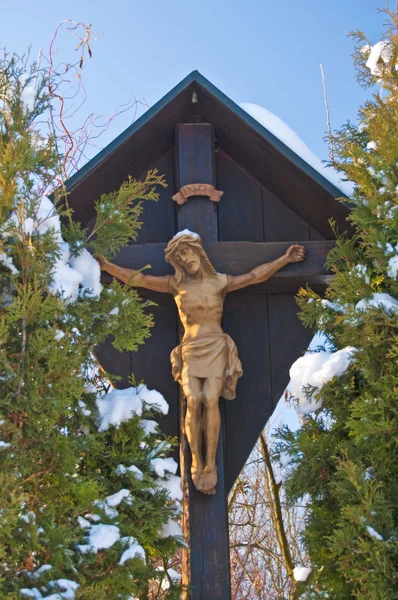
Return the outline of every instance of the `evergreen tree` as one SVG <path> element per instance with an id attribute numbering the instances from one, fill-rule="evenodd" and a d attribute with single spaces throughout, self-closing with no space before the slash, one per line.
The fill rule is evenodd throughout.
<path id="1" fill-rule="evenodd" d="M 96 346 L 112 333 L 116 349 L 134 351 L 149 336 L 152 319 L 147 310 L 149 303 L 142 300 L 135 290 L 114 281 L 109 288 L 101 288 L 99 263 L 91 256 L 100 253 L 110 258 L 139 231 L 143 202 L 157 200 L 156 186 L 165 186 L 163 177 L 151 171 L 144 182 L 128 180 L 120 189 L 97 200 L 95 225 L 90 232 L 73 221 L 63 186 L 54 191 L 52 203 L 45 194 L 62 178 L 64 157 L 60 154 L 51 120 L 51 87 L 57 83 L 34 65 L 30 68 L 15 56 L 4 55 L 0 65 L 0 516 L 0 597 L 9 600 L 26 598 L 109 599 L 146 598 L 151 580 L 158 581 L 159 594 L 153 597 L 179 598 L 180 590 L 175 578 L 167 574 L 167 582 L 162 582 L 168 559 L 180 544 L 180 532 L 176 520 L 181 493 L 174 460 L 167 457 L 171 442 L 163 438 L 150 416 L 156 411 L 167 412 L 167 405 L 162 396 L 140 384 L 121 391 L 111 387 L 118 379 L 100 370 L 93 355 Z M 50 133 L 46 132 L 46 119 L 50 118 Z"/>
<path id="2" fill-rule="evenodd" d="M 298 409 L 303 415 L 302 427 L 294 433 L 283 427 L 279 432 L 279 453 L 286 452 L 294 469 L 287 482 L 287 492 L 291 501 L 303 498 L 308 500 L 309 510 L 303 537 L 312 562 L 312 571 L 302 590 L 306 598 L 391 600 L 398 597 L 398 282 L 398 13 L 388 12 L 389 19 L 384 38 L 372 47 L 360 31 L 352 34 L 357 43 L 354 57 L 359 83 L 366 87 L 377 86 L 377 91 L 359 110 L 358 124 L 347 123 L 333 138 L 336 167 L 355 184 L 352 197 L 344 200 L 349 206 L 353 237 L 341 236 L 326 261 L 335 274 L 323 300 L 311 290 L 301 290 L 298 298 L 303 322 L 324 334 L 314 342 L 317 347 L 298 360 L 291 369 L 292 393 L 298 400 Z"/>

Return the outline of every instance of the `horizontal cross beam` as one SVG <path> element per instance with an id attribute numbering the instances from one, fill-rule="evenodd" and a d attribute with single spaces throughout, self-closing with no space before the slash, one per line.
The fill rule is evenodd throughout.
<path id="1" fill-rule="evenodd" d="M 331 273 L 325 269 L 325 262 L 327 255 L 334 245 L 332 241 L 304 241 L 299 243 L 305 247 L 306 251 L 305 261 L 301 263 L 289 264 L 276 274 L 267 282 L 249 288 L 252 293 L 272 292 L 277 293 L 291 293 L 308 284 L 314 288 L 326 286 L 332 277 Z M 248 272 L 260 264 L 272 261 L 282 255 L 292 243 L 286 242 L 260 243 L 256 242 L 215 242 L 204 244 L 205 249 L 213 265 L 218 272 L 236 275 Z M 151 268 L 144 272 L 153 275 L 164 275 L 173 273 L 173 269 L 164 259 L 165 243 L 148 243 L 133 245 L 123 248 L 115 259 L 115 263 L 120 266 L 138 270 L 148 264 Z"/>

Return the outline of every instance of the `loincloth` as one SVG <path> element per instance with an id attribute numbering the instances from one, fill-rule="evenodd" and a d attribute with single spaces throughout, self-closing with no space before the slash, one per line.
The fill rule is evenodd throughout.
<path id="1" fill-rule="evenodd" d="M 221 395 L 226 399 L 231 400 L 235 398 L 237 381 L 243 372 L 241 362 L 239 359 L 236 345 L 229 335 L 223 333 L 219 334 L 207 334 L 181 344 L 172 351 L 170 356 L 172 367 L 172 373 L 175 380 L 182 384 L 182 380 L 187 376 L 192 376 L 200 378 L 219 377 L 223 379 L 224 383 Z"/>

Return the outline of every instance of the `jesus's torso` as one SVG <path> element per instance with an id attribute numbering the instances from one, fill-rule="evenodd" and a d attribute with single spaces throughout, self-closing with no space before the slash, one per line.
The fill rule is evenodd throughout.
<path id="1" fill-rule="evenodd" d="M 194 339 L 200 336 L 212 333 L 222 334 L 221 321 L 222 317 L 224 300 L 227 289 L 227 275 L 219 275 L 194 278 L 187 281 L 183 281 L 179 286 L 174 285 L 174 298 L 178 309 L 179 315 L 185 331 L 183 339 L 184 342 Z"/>

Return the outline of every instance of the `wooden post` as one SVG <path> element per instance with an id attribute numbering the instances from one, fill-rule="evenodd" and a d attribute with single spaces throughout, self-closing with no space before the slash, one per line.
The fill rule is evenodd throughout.
<path id="1" fill-rule="evenodd" d="M 188 546 L 183 552 L 182 567 L 182 583 L 190 588 L 184 595 L 184 600 L 230 600 L 230 577 L 228 527 L 227 496 L 224 477 L 225 463 L 225 423 L 224 400 L 220 399 L 221 421 L 221 428 L 217 454 L 218 481 L 216 495 L 205 495 L 197 492 L 192 483 L 190 472 L 191 456 L 185 432 L 185 423 L 186 401 L 181 391 L 180 412 L 180 466 L 184 494 L 183 505 L 183 529 Z M 213 126 L 209 124 L 182 124 L 177 126 L 176 135 L 176 189 L 192 183 L 207 183 L 215 186 L 215 167 Z M 204 242 L 218 242 L 218 228 L 217 205 L 205 198 L 193 197 L 186 204 L 176 207 L 178 230 L 186 229 L 197 232 Z"/>
<path id="2" fill-rule="evenodd" d="M 176 189 L 179 190 L 186 185 L 193 183 L 210 184 L 215 186 L 215 163 L 213 126 L 209 124 L 179 124 L 176 130 Z M 199 234 L 204 243 L 218 241 L 218 225 L 217 204 L 203 197 L 191 197 L 187 203 L 178 208 L 177 217 L 178 229 L 182 230 L 187 228 Z"/>

